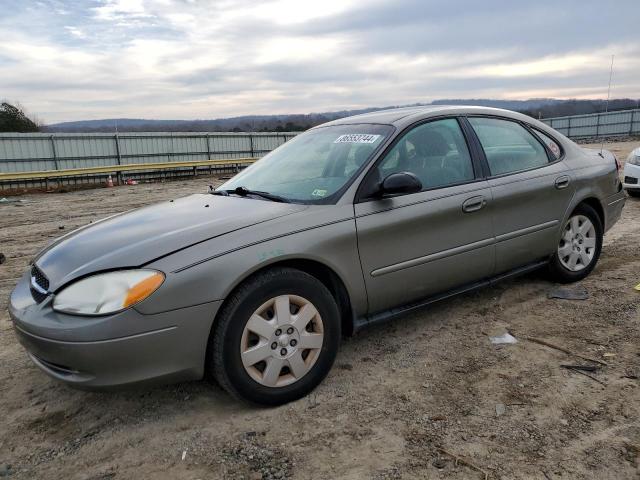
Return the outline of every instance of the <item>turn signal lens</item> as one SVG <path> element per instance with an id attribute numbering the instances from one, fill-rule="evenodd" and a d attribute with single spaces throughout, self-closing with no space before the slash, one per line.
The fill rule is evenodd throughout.
<path id="1" fill-rule="evenodd" d="M 164 280 L 164 275 L 158 272 L 156 272 L 151 276 L 134 285 L 128 292 L 123 303 L 123 308 L 127 308 L 145 299 L 161 286 Z"/>

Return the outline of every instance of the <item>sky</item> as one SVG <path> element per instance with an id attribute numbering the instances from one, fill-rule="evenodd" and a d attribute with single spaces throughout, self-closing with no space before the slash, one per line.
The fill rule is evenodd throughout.
<path id="1" fill-rule="evenodd" d="M 19 103 L 45 123 L 102 118 L 205 119 L 254 114 L 307 113 L 426 102 L 444 98 L 526 99 L 536 97 L 571 98 L 606 98 L 611 54 L 615 54 L 612 97 L 640 98 L 640 0 L 384 0 L 38 0 L 0 0 L 0 98 Z"/>

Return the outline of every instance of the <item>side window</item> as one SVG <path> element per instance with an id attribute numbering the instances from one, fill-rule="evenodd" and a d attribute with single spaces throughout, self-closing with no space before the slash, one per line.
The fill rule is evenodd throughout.
<path id="1" fill-rule="evenodd" d="M 444 119 L 430 122 L 417 126 L 404 135 L 377 167 L 380 180 L 393 173 L 408 172 L 415 174 L 422 181 L 423 189 L 427 189 L 465 182 L 475 178 L 471 159 L 464 136 L 456 119 Z"/>
<path id="2" fill-rule="evenodd" d="M 558 160 L 562 154 L 559 144 L 554 140 L 539 130 L 537 129 L 533 129 L 538 136 L 547 146 L 551 152 L 553 156 L 554 160 Z"/>
<path id="3" fill-rule="evenodd" d="M 526 129 L 516 122 L 491 118 L 475 117 L 469 117 L 469 121 L 473 127 L 483 148 L 492 175 L 498 175 L 521 171 L 545 165 L 550 161 L 541 142 L 529 133 Z"/>

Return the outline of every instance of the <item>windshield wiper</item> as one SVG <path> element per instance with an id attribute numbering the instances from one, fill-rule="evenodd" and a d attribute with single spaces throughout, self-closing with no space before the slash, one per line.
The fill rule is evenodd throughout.
<path id="1" fill-rule="evenodd" d="M 261 197 L 275 202 L 286 203 L 290 203 L 289 200 L 281 196 L 262 191 L 251 190 L 243 186 L 239 186 L 234 189 L 226 190 L 218 190 L 210 191 L 211 194 L 218 195 L 227 196 L 230 194 L 235 194 L 244 197 L 248 195 L 253 195 Z"/>

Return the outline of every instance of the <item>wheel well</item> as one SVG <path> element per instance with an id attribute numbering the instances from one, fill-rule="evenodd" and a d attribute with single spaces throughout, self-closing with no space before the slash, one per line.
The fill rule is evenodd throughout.
<path id="1" fill-rule="evenodd" d="M 353 313 L 348 292 L 341 278 L 329 267 L 319 262 L 305 259 L 283 261 L 266 268 L 277 266 L 286 266 L 300 270 L 313 276 L 323 283 L 335 299 L 341 314 L 341 329 L 344 335 L 353 335 Z"/>
<path id="2" fill-rule="evenodd" d="M 341 317 L 341 329 L 343 334 L 349 336 L 353 334 L 354 327 L 353 312 L 349 295 L 347 290 L 341 278 L 329 267 L 320 262 L 307 259 L 289 259 L 268 265 L 254 272 L 242 281 L 243 282 L 256 275 L 270 269 L 280 267 L 285 267 L 294 268 L 304 272 L 314 277 L 318 280 L 327 288 L 334 298 L 340 311 Z"/>
<path id="3" fill-rule="evenodd" d="M 595 198 L 591 197 L 581 201 L 580 204 L 587 204 L 595 210 L 598 215 L 602 225 L 602 228 L 605 229 L 605 216 L 603 207 L 599 200 Z"/>

